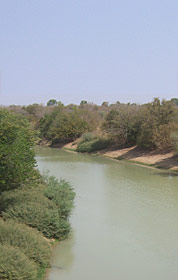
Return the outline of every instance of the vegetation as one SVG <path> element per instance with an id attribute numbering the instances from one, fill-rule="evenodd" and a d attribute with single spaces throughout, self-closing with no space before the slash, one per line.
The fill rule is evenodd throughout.
<path id="1" fill-rule="evenodd" d="M 55 110 L 49 115 L 45 115 L 45 116 L 40 122 L 40 126 L 41 136 L 52 142 L 52 144 L 69 142 L 74 140 L 82 135 L 87 128 L 87 123 L 83 120 L 79 116 L 78 112 L 65 112 L 61 110 L 61 106 Z"/>
<path id="2" fill-rule="evenodd" d="M 27 257 L 21 250 L 16 247 L 5 245 L 0 244 L 0 279 L 5 280 L 36 280 L 37 278 L 37 267 L 34 262 Z"/>
<path id="3" fill-rule="evenodd" d="M 104 101 L 101 106 L 82 100 L 79 105 L 72 104 L 65 106 L 59 101 L 48 101 L 48 106 L 35 104 L 24 107 L 10 106 L 9 110 L 14 111 L 26 116 L 30 121 L 37 134 L 43 140 L 47 141 L 52 146 L 59 143 L 62 144 L 73 141 L 79 137 L 82 138 L 78 145 L 77 151 L 84 152 L 93 152 L 109 146 L 123 147 L 136 145 L 153 150 L 164 150 L 171 149 L 177 153 L 178 140 L 177 136 L 178 132 L 178 98 L 173 98 L 169 101 L 164 100 L 160 101 L 157 97 L 151 102 L 143 105 L 131 104 L 124 104 L 117 101 L 114 105 Z M 83 135 L 93 135 L 90 141 L 86 139 L 84 140 Z"/>
<path id="4" fill-rule="evenodd" d="M 172 98 L 171 101 L 174 105 L 178 106 L 178 98 Z"/>
<path id="5" fill-rule="evenodd" d="M 104 130 L 108 133 L 115 144 L 119 146 L 132 145 L 138 145 L 150 149 L 163 150 L 174 147 L 175 143 L 172 143 L 177 140 L 171 136 L 178 130 L 178 110 L 171 101 L 167 101 L 163 100 L 161 103 L 157 97 L 153 102 L 140 106 L 133 104 L 129 104 L 123 107 L 119 106 L 120 110 L 115 109 L 110 111 L 105 120 L 103 126 Z"/>
<path id="6" fill-rule="evenodd" d="M 171 140 L 172 135 L 178 128 L 177 124 L 177 120 L 178 114 L 176 117 L 176 111 L 172 103 L 172 102 L 163 100 L 161 103 L 159 99 L 155 99 L 151 104 L 147 104 L 143 109 L 144 109 L 142 113 L 142 120 L 139 133 L 138 134 L 138 144 L 152 149 L 159 149 L 161 150 L 169 148 L 172 146 L 172 138 Z"/>
<path id="7" fill-rule="evenodd" d="M 110 139 L 106 139 L 108 138 L 94 136 L 94 135 L 90 133 L 87 133 L 83 135 L 80 142 L 79 143 L 77 149 L 78 152 L 82 152 L 83 153 L 85 152 L 89 153 L 100 150 L 107 148 L 110 144 Z"/>
<path id="8" fill-rule="evenodd" d="M 33 169 L 35 165 L 34 153 L 33 149 L 34 143 L 34 137 L 27 120 L 18 115 L 11 113 L 6 110 L 0 110 L 0 192 L 9 189 L 13 189 L 17 187 L 21 184 L 26 182 L 33 177 Z"/>
<path id="9" fill-rule="evenodd" d="M 72 188 L 69 183 L 63 180 L 58 181 L 55 177 L 51 176 L 45 176 L 45 181 L 47 185 L 47 187 L 45 190 L 44 194 L 48 199 L 53 201 L 57 207 L 58 211 L 59 214 L 61 218 L 66 219 L 69 217 L 73 208 L 73 202 L 75 195 L 75 194 Z"/>
<path id="10" fill-rule="evenodd" d="M 45 269 L 49 265 L 50 253 L 50 244 L 44 237 L 61 240 L 67 237 L 70 231 L 69 217 L 73 208 L 74 192 L 69 183 L 63 180 L 59 181 L 53 177 L 46 176 L 42 177 L 35 168 L 34 145 L 37 140 L 45 140 L 51 145 L 73 141 L 79 137 L 77 152 L 93 152 L 110 147 L 123 147 L 136 145 L 152 150 L 164 151 L 168 149 L 178 153 L 178 99 L 174 98 L 169 101 L 161 101 L 156 97 L 151 103 L 141 105 L 133 104 L 123 104 L 118 101 L 114 104 L 110 104 L 106 101 L 100 106 L 82 100 L 79 106 L 72 104 L 65 106 L 59 101 L 52 99 L 48 101 L 47 106 L 40 104 L 34 104 L 27 106 L 11 106 L 7 109 L 0 109 L 0 234 L 0 279 L 16 280 L 17 279 L 38 280 L 44 277 Z"/>
<path id="11" fill-rule="evenodd" d="M 47 106 L 52 106 L 57 105 L 57 101 L 54 99 L 52 99 L 47 102 Z"/>
<path id="12" fill-rule="evenodd" d="M 72 104 L 65 106 L 61 102 L 54 99 L 49 100 L 46 107 L 41 104 L 34 104 L 27 106 L 11 106 L 7 109 L 0 109 L 0 279 L 9 280 L 38 280 L 44 278 L 45 269 L 49 264 L 51 245 L 44 237 L 61 240 L 67 237 L 70 231 L 69 217 L 73 208 L 74 192 L 69 183 L 63 180 L 59 181 L 53 177 L 40 175 L 35 168 L 34 145 L 37 140 L 47 141 L 50 145 L 61 144 L 76 140 L 79 136 L 77 151 L 90 153 L 110 147 L 123 147 L 136 145 L 152 150 L 164 151 L 168 149 L 178 153 L 178 98 L 173 98 L 169 101 L 161 101 L 157 97 L 150 103 L 141 105 L 133 104 L 123 104 L 117 101 L 114 105 L 104 101 L 100 107 L 83 99 L 79 106 Z"/>
<path id="13" fill-rule="evenodd" d="M 39 232 L 29 227 L 22 224 L 17 223 L 12 220 L 7 221 L 3 221 L 1 218 L 0 223 L 0 243 L 4 245 L 7 245 L 19 248 L 27 257 L 37 263 L 41 266 L 46 267 L 49 265 L 49 260 L 51 252 L 50 247 L 48 243 Z"/>
<path id="14" fill-rule="evenodd" d="M 61 217 L 55 203 L 47 198 L 41 192 L 41 194 L 37 191 L 27 190 L 21 189 L 23 190 L 19 190 L 8 192 L 4 192 L 1 196 L 1 208 L 2 210 L 1 215 L 5 220 L 12 219 L 30 226 L 36 229 L 44 234 L 47 238 L 51 238 L 64 239 L 70 231 L 70 226 L 68 222 Z"/>
<path id="15" fill-rule="evenodd" d="M 44 278 L 45 269 L 49 264 L 51 251 L 50 244 L 44 237 L 53 238 L 60 240 L 66 238 L 70 231 L 70 225 L 68 219 L 71 213 L 73 206 L 74 193 L 71 185 L 63 180 L 59 181 L 53 177 L 46 176 L 43 178 L 35 168 L 35 161 L 33 148 L 35 143 L 35 137 L 38 133 L 31 132 L 34 127 L 38 124 L 34 124 L 34 118 L 28 118 L 32 120 L 32 127 L 25 117 L 8 111 L 2 108 L 0 111 L 0 279 L 9 280 L 23 279 L 26 280 L 35 280 Z M 28 112 L 36 112 L 37 105 L 32 105 L 32 108 L 28 107 Z"/>
<path id="16" fill-rule="evenodd" d="M 133 105 L 127 104 L 129 105 L 119 106 L 117 107 L 112 109 L 107 115 L 103 124 L 103 129 L 109 136 L 111 140 L 114 144 L 119 146 L 126 145 L 135 145 L 137 140 L 137 136 L 139 131 L 139 129 L 141 122 L 140 112 L 140 107 L 134 104 Z"/>

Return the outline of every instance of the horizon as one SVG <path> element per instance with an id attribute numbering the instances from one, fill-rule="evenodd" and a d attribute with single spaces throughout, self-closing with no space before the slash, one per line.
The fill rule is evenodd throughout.
<path id="1" fill-rule="evenodd" d="M 88 106 L 89 105 L 93 105 L 102 106 L 103 101 L 104 102 L 108 102 L 108 106 L 118 103 L 116 102 L 120 100 L 118 100 L 114 102 L 111 102 L 111 103 L 106 100 L 103 100 L 100 104 L 92 102 L 93 101 L 81 100 L 79 103 L 65 103 L 60 100 L 55 99 L 58 103 L 59 101 L 65 106 L 73 105 L 80 106 L 81 101 L 87 101 Z M 4 104 L 0 104 L 0 107 L 18 106 L 22 107 L 24 106 L 26 107 L 32 105 L 47 106 L 47 102 L 50 100 L 54 99 L 55 98 L 51 98 L 44 103 L 43 102 L 39 103 L 22 104 L 7 104 L 9 105 Z M 162 98 L 158 97 L 152 97 L 154 98 L 150 101 L 142 103 L 129 102 L 129 99 L 128 102 L 120 102 L 120 104 L 130 104 L 130 105 L 134 104 L 138 105 L 142 105 L 153 102 L 154 99 L 157 98 L 161 101 L 165 100 L 167 101 L 171 101 L 169 100 L 173 99 L 177 97 L 172 97 L 169 99 Z M 57 106 L 55 105 L 50 105 L 53 106 Z"/>

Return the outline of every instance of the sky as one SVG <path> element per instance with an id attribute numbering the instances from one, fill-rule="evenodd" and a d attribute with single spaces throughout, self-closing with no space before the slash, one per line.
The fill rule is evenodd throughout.
<path id="1" fill-rule="evenodd" d="M 14 104 L 24 105 L 39 103 L 45 104 L 48 100 L 53 98 L 67 104 L 73 103 L 78 104 L 83 100 L 100 104 L 104 101 L 111 103 L 119 102 L 143 103 L 151 101 L 155 97 L 169 99 L 173 97 L 178 97 L 178 0 L 121 0 L 0 0 L 0 105 L 7 105 Z"/>

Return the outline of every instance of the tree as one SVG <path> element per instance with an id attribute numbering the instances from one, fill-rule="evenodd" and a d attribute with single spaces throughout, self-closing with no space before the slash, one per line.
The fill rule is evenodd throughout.
<path id="1" fill-rule="evenodd" d="M 109 102 L 105 101 L 102 103 L 102 106 L 107 107 L 109 106 Z"/>
<path id="2" fill-rule="evenodd" d="M 125 106 L 120 106 L 119 109 L 114 109 L 109 112 L 106 117 L 103 125 L 103 129 L 110 137 L 115 144 L 119 146 L 124 145 L 129 145 L 136 144 L 136 141 L 140 123 L 139 116 L 138 118 L 139 107 L 134 105 L 123 105 Z"/>
<path id="3" fill-rule="evenodd" d="M 172 145 L 171 135 L 177 130 L 177 126 L 175 106 L 173 105 L 171 101 L 167 101 L 163 100 L 162 103 L 158 98 L 154 98 L 153 102 L 147 104 L 142 107 L 142 123 L 140 127 L 140 132 L 139 132 L 137 141 L 139 145 L 152 149 L 166 149 L 171 147 Z"/>
<path id="4" fill-rule="evenodd" d="M 55 99 L 51 99 L 47 102 L 47 106 L 54 106 L 58 104 L 58 103 Z"/>
<path id="5" fill-rule="evenodd" d="M 178 98 L 173 98 L 172 97 L 171 102 L 177 106 L 178 106 Z"/>
<path id="6" fill-rule="evenodd" d="M 86 100 L 82 100 L 80 103 L 80 105 L 88 104 L 87 103 L 87 101 Z"/>
<path id="7" fill-rule="evenodd" d="M 57 101 L 57 105 L 61 107 L 64 107 L 64 105 L 61 101 Z"/>
<path id="8" fill-rule="evenodd" d="M 28 181 L 33 175 L 33 169 L 35 165 L 34 153 L 33 149 L 34 143 L 34 139 L 33 134 L 30 128 L 27 120 L 21 116 L 17 115 L 6 110 L 2 109 L 0 112 L 0 192 L 14 188 L 18 187 L 19 185 Z"/>
<path id="9" fill-rule="evenodd" d="M 87 123 L 83 120 L 82 119 L 77 111 L 70 112 L 66 112 L 60 109 L 61 108 L 55 108 L 57 109 L 50 114 L 46 115 L 45 114 L 45 118 L 41 120 L 41 128 L 40 126 L 41 135 L 47 139 L 48 140 L 52 141 L 52 143 L 62 143 L 75 140 L 77 138 L 81 136 L 87 129 Z"/>

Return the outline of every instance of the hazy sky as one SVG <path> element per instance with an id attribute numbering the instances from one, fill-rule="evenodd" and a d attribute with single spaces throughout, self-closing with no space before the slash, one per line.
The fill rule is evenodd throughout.
<path id="1" fill-rule="evenodd" d="M 71 103 L 79 103 L 82 99 L 99 104 L 104 101 L 114 102 L 118 100 L 122 102 L 135 102 L 140 103 L 151 101 L 153 97 L 168 98 L 177 97 L 178 45 L 178 0 L 107 0 L 0 0 L 0 104 L 22 104 L 43 103 L 52 98 L 59 100 L 66 104 Z"/>

